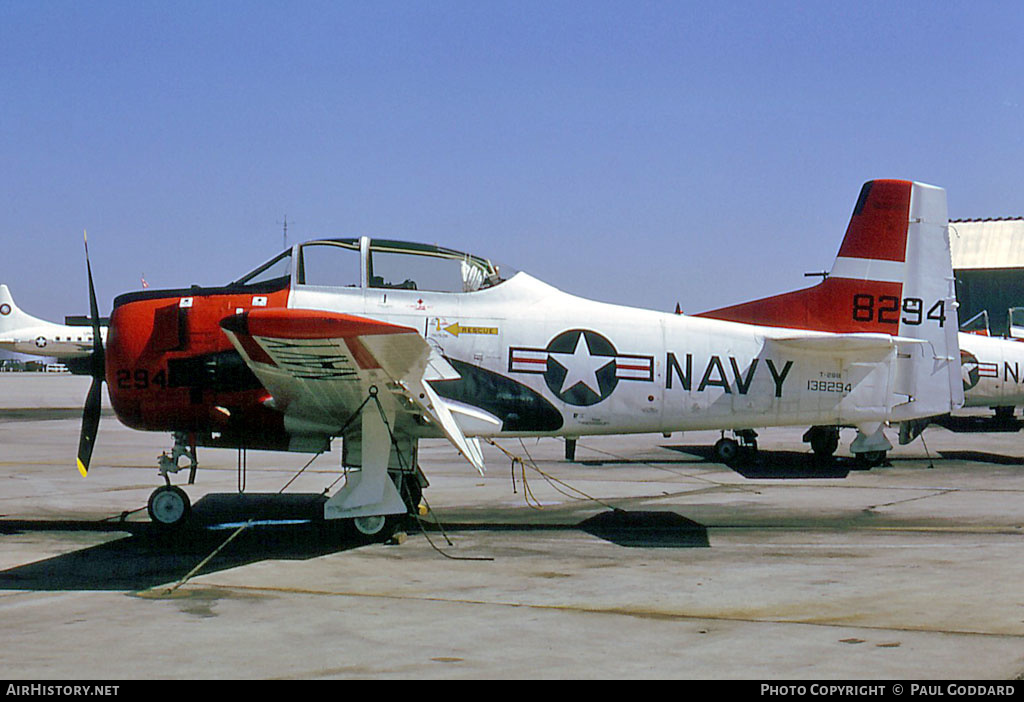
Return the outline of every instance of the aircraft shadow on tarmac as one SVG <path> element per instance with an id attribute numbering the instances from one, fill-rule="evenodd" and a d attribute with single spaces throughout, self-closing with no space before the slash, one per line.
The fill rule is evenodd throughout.
<path id="1" fill-rule="evenodd" d="M 773 451 L 760 449 L 755 457 L 739 459 L 734 465 L 726 466 L 748 478 L 758 479 L 845 478 L 851 471 L 867 469 L 854 458 L 840 457 L 821 458 L 809 453 L 790 451 Z M 625 458 L 610 459 L 589 459 L 572 461 L 580 465 L 591 466 L 618 465 L 667 465 L 684 467 L 698 465 L 701 461 L 685 460 L 637 460 Z M 662 448 L 698 457 L 708 462 L 725 465 L 715 456 L 713 447 L 701 445 L 663 445 Z"/>
<path id="2" fill-rule="evenodd" d="M 252 518 L 254 523 L 204 565 L 197 575 L 210 574 L 266 560 L 304 560 L 355 549 L 375 542 L 344 523 L 322 521 L 322 495 L 206 495 L 194 505 L 190 527 L 169 533 L 148 522 L 0 520 L 0 536 L 32 532 L 129 532 L 129 536 L 54 557 L 0 571 L 0 591 L 139 591 L 177 582 L 222 545 L 237 528 Z M 500 530 L 517 531 L 578 529 L 624 547 L 696 548 L 709 546 L 705 527 L 675 513 L 610 510 L 573 525 L 459 524 L 446 527 L 447 532 Z M 425 528 L 432 532 L 437 528 L 425 523 Z"/>
<path id="3" fill-rule="evenodd" d="M 974 451 L 964 450 L 959 451 L 939 451 L 940 456 L 945 459 L 1007 465 L 1024 465 L 1024 461 L 1019 457 L 1015 456 L 1010 456 Z"/>
<path id="4" fill-rule="evenodd" d="M 820 458 L 812 453 L 792 451 L 759 449 L 755 456 L 739 460 L 735 464 L 727 466 L 744 477 L 750 479 L 805 479 L 818 478 L 827 479 L 846 478 L 851 471 L 865 470 L 865 466 L 854 458 L 839 456 Z M 701 457 L 710 462 L 721 463 L 715 456 L 713 447 L 702 445 L 666 445 L 662 448 Z"/>
<path id="5" fill-rule="evenodd" d="M 523 532 L 579 530 L 620 546 L 651 548 L 706 548 L 710 546 L 705 526 L 671 511 L 644 511 L 611 509 L 574 524 L 530 524 L 467 522 L 445 525 L 446 533 L 471 532 Z M 426 526 L 432 531 L 431 525 Z"/>
<path id="6" fill-rule="evenodd" d="M 234 495 L 208 495 L 194 505 L 190 527 L 168 533 L 148 522 L 97 522 L 0 520 L 0 534 L 51 531 L 128 532 L 130 536 L 58 556 L 0 571 L 0 590 L 66 591 L 71 590 L 137 591 L 176 582 L 217 549 L 237 528 L 251 517 L 257 520 L 200 570 L 198 574 L 207 574 L 266 560 L 303 560 L 356 548 L 369 543 L 368 539 L 341 525 L 320 520 L 322 499 L 319 495 L 282 495 L 272 502 L 264 496 Z"/>
<path id="7" fill-rule="evenodd" d="M 1015 417 L 991 416 L 982 417 L 976 416 L 968 416 L 956 417 L 948 415 L 932 419 L 935 424 L 955 433 L 1015 433 L 1024 428 L 1024 422 Z"/>

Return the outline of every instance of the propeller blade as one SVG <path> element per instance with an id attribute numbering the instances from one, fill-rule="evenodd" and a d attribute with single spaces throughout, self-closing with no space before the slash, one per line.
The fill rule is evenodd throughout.
<path id="1" fill-rule="evenodd" d="M 80 439 L 77 457 L 78 470 L 83 477 L 87 476 L 95 441 L 97 435 L 101 409 L 102 378 L 94 378 L 89 391 L 83 411 Z"/>
<path id="2" fill-rule="evenodd" d="M 85 248 L 89 289 L 90 312 L 93 334 L 93 348 L 92 365 L 94 378 L 103 378 L 105 373 L 105 353 L 100 330 L 100 321 L 97 302 L 88 251 L 87 234 L 83 229 L 83 236 Z"/>
<path id="3" fill-rule="evenodd" d="M 78 470 L 83 477 L 87 476 L 99 424 L 101 409 L 102 386 L 105 374 L 105 352 L 100 330 L 100 322 L 97 302 L 88 251 L 87 234 L 83 231 L 86 257 L 89 292 L 90 312 L 93 335 L 93 352 L 91 356 L 91 367 L 93 380 L 83 409 L 83 413 L 77 461 Z"/>

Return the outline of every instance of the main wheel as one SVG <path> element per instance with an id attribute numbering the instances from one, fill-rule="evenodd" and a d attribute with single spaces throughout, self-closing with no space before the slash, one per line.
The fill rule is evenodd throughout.
<path id="1" fill-rule="evenodd" d="M 385 542 L 398 531 L 406 515 L 370 515 L 372 516 L 357 517 L 350 520 L 351 528 L 358 539 L 373 542 Z"/>
<path id="2" fill-rule="evenodd" d="M 869 468 L 880 466 L 885 460 L 887 453 L 886 451 L 869 451 L 856 454 L 857 460 L 863 465 Z"/>
<path id="3" fill-rule="evenodd" d="M 838 448 L 839 438 L 838 432 L 825 430 L 818 432 L 814 432 L 810 440 L 812 450 L 816 456 L 824 458 L 833 455 Z"/>
<path id="4" fill-rule="evenodd" d="M 381 533 L 386 525 L 387 519 L 385 515 L 374 515 L 354 518 L 353 523 L 358 532 L 366 536 L 374 536 Z"/>
<path id="5" fill-rule="evenodd" d="M 148 503 L 148 512 L 153 523 L 165 528 L 172 528 L 179 527 L 187 521 L 191 513 L 190 501 L 187 494 L 179 487 L 171 485 L 166 485 L 158 488 L 152 493 Z"/>

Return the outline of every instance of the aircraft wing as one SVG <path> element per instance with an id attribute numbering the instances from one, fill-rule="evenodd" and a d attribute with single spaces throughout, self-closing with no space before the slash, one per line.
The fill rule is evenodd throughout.
<path id="1" fill-rule="evenodd" d="M 336 436 L 366 401 L 365 411 L 379 412 L 370 396 L 374 393 L 390 412 L 425 414 L 477 470 L 483 472 L 483 461 L 478 442 L 466 438 L 444 400 L 435 393 L 426 380 L 450 377 L 454 370 L 441 358 L 415 329 L 351 315 L 313 310 L 269 308 L 253 310 L 221 320 L 221 326 L 239 353 L 272 396 L 272 406 L 302 427 Z"/>

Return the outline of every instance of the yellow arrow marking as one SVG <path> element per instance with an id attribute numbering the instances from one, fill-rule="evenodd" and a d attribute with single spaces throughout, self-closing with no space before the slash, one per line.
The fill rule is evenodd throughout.
<path id="1" fill-rule="evenodd" d="M 494 327 L 476 327 L 462 326 L 457 322 L 448 326 L 444 327 L 445 331 L 455 336 L 462 334 L 471 334 L 494 335 L 498 335 L 498 328 Z"/>

